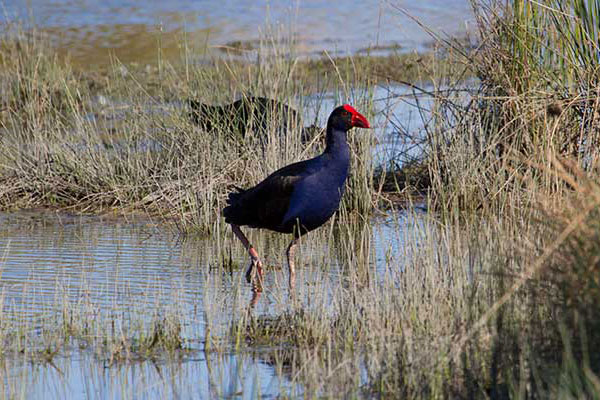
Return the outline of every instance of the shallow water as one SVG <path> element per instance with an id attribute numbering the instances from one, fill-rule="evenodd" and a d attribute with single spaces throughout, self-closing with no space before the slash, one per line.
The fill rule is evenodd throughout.
<path id="1" fill-rule="evenodd" d="M 66 358 L 56 357 L 52 365 L 33 365 L 17 362 L 12 365 L 9 373 L 13 375 L 8 381 L 13 385 L 12 393 L 17 393 L 19 397 L 34 399 L 189 399 L 220 399 L 224 398 L 247 399 L 254 398 L 273 399 L 283 392 L 296 396 L 302 393 L 281 380 L 273 373 L 273 368 L 249 355 L 213 354 L 200 353 L 185 360 L 166 363 L 146 361 L 108 367 L 87 354 Z"/>
<path id="2" fill-rule="evenodd" d="M 73 350 L 67 354 L 61 354 L 48 364 L 36 365 L 10 357 L 0 367 L 7 384 L 5 394 L 23 393 L 25 398 L 166 398 L 214 398 L 231 397 L 248 398 L 259 392 L 268 399 L 287 386 L 275 374 L 273 368 L 246 354 L 204 353 L 205 329 L 205 299 L 220 299 L 223 293 L 234 293 L 232 286 L 234 279 L 225 279 L 219 276 L 224 271 L 210 272 L 214 259 L 205 257 L 205 253 L 216 251 L 209 240 L 185 244 L 174 235 L 158 230 L 156 224 L 150 221 L 129 222 L 125 220 L 72 216 L 43 212 L 27 212 L 0 215 L 0 251 L 2 255 L 0 286 L 3 297 L 3 320 L 39 335 L 37 325 L 42 327 L 62 313 L 62 306 L 77 310 L 91 308 L 96 315 L 84 315 L 89 318 L 110 321 L 151 321 L 156 312 L 175 312 L 185 323 L 181 335 L 190 351 L 180 360 L 141 361 L 111 366 L 106 359 L 94 357 L 89 351 Z M 231 318 L 231 314 L 223 314 L 223 323 Z M 211 321 L 218 326 L 220 321 Z"/>
<path id="3" fill-rule="evenodd" d="M 430 0 L 418 2 L 405 1 L 355 0 L 338 3 L 320 0 L 284 1 L 191 1 L 187 0 L 138 2 L 130 0 L 113 0 L 100 2 L 89 0 L 74 1 L 15 0 L 3 3 L 3 11 L 0 15 L 0 23 L 19 19 L 26 22 L 32 20 L 48 34 L 62 51 L 69 51 L 75 60 L 89 65 L 90 61 L 107 65 L 111 52 L 122 61 L 155 62 L 157 42 L 161 43 L 164 58 L 180 58 L 180 45 L 185 37 L 192 52 L 191 58 L 200 58 L 207 54 L 223 54 L 223 48 L 234 46 L 240 42 L 251 47 L 269 30 L 278 32 L 277 37 L 294 37 L 298 54 L 310 55 L 326 50 L 331 54 L 356 53 L 370 47 L 377 51 L 425 49 L 432 40 L 413 20 L 399 10 L 404 10 L 434 30 L 458 36 L 469 30 L 474 23 L 468 0 Z"/>
<path id="4" fill-rule="evenodd" d="M 108 329 L 114 321 L 126 327 L 128 320 L 151 321 L 157 311 L 166 314 L 174 312 L 183 323 L 181 334 L 187 350 L 180 358 L 111 363 L 109 359 L 92 354 L 95 350 L 73 348 L 62 351 L 49 363 L 31 363 L 16 355 L 5 357 L 0 364 L 0 375 L 5 382 L 5 395 L 27 398 L 238 398 L 273 398 L 283 395 L 301 396 L 302 387 L 277 372 L 275 367 L 248 353 L 233 353 L 229 350 L 205 352 L 207 320 L 217 334 L 251 298 L 250 288 L 243 280 L 245 255 L 239 244 L 211 239 L 184 241 L 175 234 L 166 232 L 161 224 L 145 219 L 130 222 L 123 218 L 106 218 L 31 211 L 0 215 L 0 292 L 2 296 L 2 320 L 36 335 L 44 334 L 38 329 L 64 314 L 64 309 L 83 311 L 78 317 L 99 321 L 100 329 Z M 403 234 L 416 234 L 421 223 L 406 214 L 377 221 L 372 224 L 373 268 L 383 271 L 389 265 L 400 265 Z M 259 242 L 269 269 L 265 286 L 269 288 L 254 308 L 257 315 L 279 314 L 287 307 L 286 292 L 287 272 L 281 267 L 284 247 L 281 243 L 261 240 Z M 298 294 L 310 296 L 316 278 L 300 264 Z M 347 279 L 345 266 L 333 260 L 327 275 L 337 287 Z M 241 267 L 228 270 L 219 264 L 221 245 Z M 309 241 L 310 252 L 321 252 L 311 259 L 332 257 L 323 246 Z"/>

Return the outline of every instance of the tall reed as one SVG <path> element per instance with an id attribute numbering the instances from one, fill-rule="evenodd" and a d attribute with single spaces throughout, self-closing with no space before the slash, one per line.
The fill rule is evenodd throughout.
<path id="1" fill-rule="evenodd" d="M 438 96 L 434 113 L 436 123 L 431 125 L 429 166 L 432 185 L 432 204 L 446 224 L 472 225 L 481 218 L 504 226 L 520 245 L 503 249 L 498 255 L 507 259 L 485 266 L 488 272 L 498 276 L 498 285 L 492 306 L 470 330 L 480 330 L 495 324 L 496 331 L 492 337 L 498 349 L 491 348 L 491 397 L 514 396 L 597 396 L 598 388 L 595 384 L 600 366 L 593 356 L 599 344 L 595 328 L 598 318 L 589 302 L 598 300 L 593 278 L 596 230 L 593 220 L 598 208 L 595 185 L 598 174 L 598 53 L 598 1 L 565 1 L 535 2 L 514 0 L 509 2 L 473 2 L 481 43 L 473 53 L 454 48 L 474 70 L 479 79 L 468 98 Z M 512 328 L 516 325 L 536 332 L 521 334 Z"/>

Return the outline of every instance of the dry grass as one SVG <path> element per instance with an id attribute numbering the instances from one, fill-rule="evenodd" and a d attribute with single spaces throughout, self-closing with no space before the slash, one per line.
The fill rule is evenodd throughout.
<path id="1" fill-rule="evenodd" d="M 251 132 L 243 141 L 231 137 L 224 127 L 208 134 L 192 124 L 187 115 L 185 100 L 193 97 L 209 104 L 228 103 L 244 94 L 278 99 L 302 112 L 306 107 L 323 108 L 320 96 L 308 104 L 301 95 L 304 91 L 303 83 L 296 78 L 296 61 L 275 52 L 246 70 L 235 64 L 219 63 L 211 67 L 173 66 L 164 62 L 154 69 L 132 69 L 116 62 L 104 79 L 76 73 L 49 53 L 47 44 L 33 32 L 26 35 L 18 31 L 4 37 L 0 46 L 3 50 L 1 84 L 4 88 L 2 102 L 2 151 L 0 155 L 0 208 L 56 207 L 86 212 L 101 212 L 115 209 L 123 211 L 143 211 L 175 221 L 183 231 L 209 232 L 214 229 L 226 194 L 232 184 L 244 187 L 255 184 L 274 170 L 288 163 L 313 156 L 321 151 L 318 141 L 306 149 L 301 139 L 302 127 L 292 124 L 281 140 L 274 140 L 281 133 L 274 121 L 265 132 Z M 344 204 L 364 214 L 369 212 L 371 164 L 367 138 L 364 143 L 357 140 L 349 193 Z M 351 102 L 368 116 L 373 112 L 368 83 L 359 80 L 354 70 L 342 77 L 339 70 L 330 93 L 336 98 L 327 108 L 342 102 Z M 265 146 L 263 134 L 270 138 Z M 269 52 L 265 41 L 263 52 Z"/>

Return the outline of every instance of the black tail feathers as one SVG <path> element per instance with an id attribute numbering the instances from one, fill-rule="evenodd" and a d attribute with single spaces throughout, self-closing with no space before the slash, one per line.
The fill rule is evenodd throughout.
<path id="1" fill-rule="evenodd" d="M 239 225 L 244 225 L 244 222 L 242 221 L 244 212 L 242 207 L 237 203 L 240 198 L 247 190 L 240 188 L 236 186 L 232 186 L 235 191 L 229 193 L 226 201 L 227 205 L 223 210 L 223 215 L 227 223 Z"/>

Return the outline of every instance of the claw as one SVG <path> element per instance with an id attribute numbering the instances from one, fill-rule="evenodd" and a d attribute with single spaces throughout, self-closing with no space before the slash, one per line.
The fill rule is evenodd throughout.
<path id="1" fill-rule="evenodd" d="M 250 264 L 246 273 L 246 278 L 247 282 L 253 284 L 253 292 L 257 293 L 262 292 L 263 272 L 262 264 L 256 251 L 250 243 L 246 237 L 240 229 L 238 225 L 232 224 L 232 231 L 238 238 L 242 243 L 247 250 L 251 258 Z M 258 272 L 258 280 L 256 275 Z"/>
<path id="2" fill-rule="evenodd" d="M 253 291 L 258 292 L 262 292 L 263 273 L 263 269 L 261 261 L 257 259 L 252 258 L 249 266 L 246 273 L 246 281 L 253 285 Z"/>

